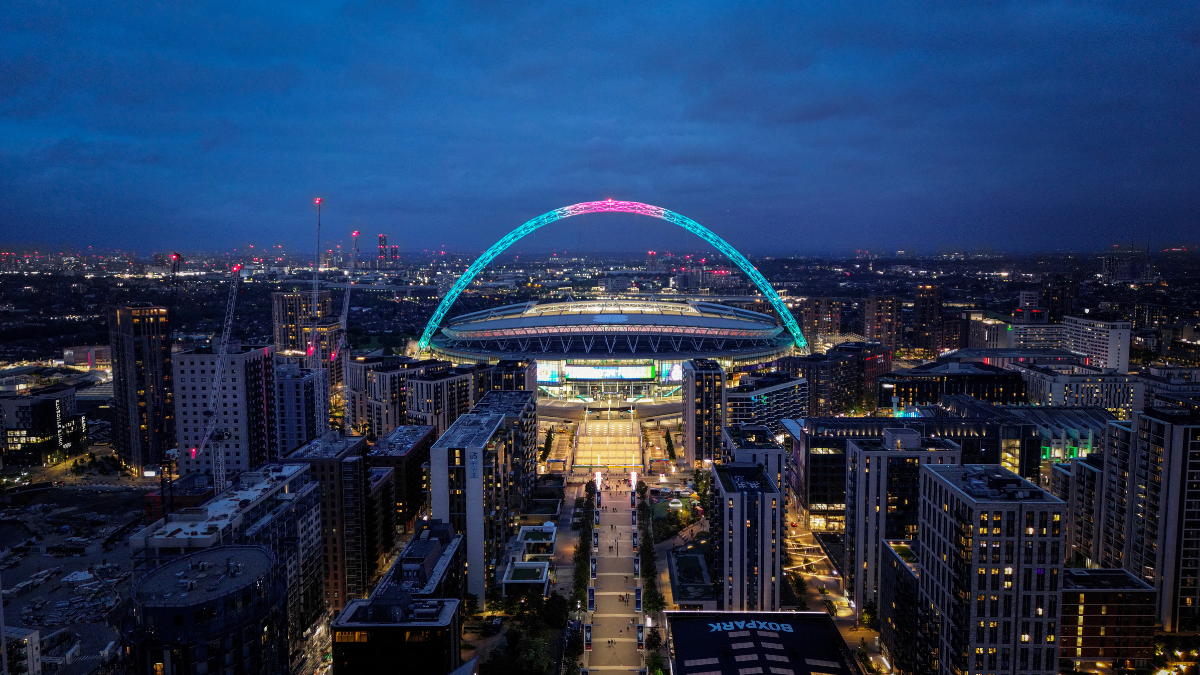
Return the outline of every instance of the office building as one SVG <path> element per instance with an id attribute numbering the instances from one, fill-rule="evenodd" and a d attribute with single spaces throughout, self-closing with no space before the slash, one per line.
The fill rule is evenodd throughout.
<path id="1" fill-rule="evenodd" d="M 289 675 L 286 604 L 287 599 L 286 576 L 268 549 L 247 546 L 223 546 L 191 554 L 156 569 L 135 582 L 132 595 L 134 625 L 125 635 L 134 669 L 139 675 L 161 675 L 165 673 L 259 673 L 266 675 Z"/>
<path id="2" fill-rule="evenodd" d="M 726 464 L 713 466 L 713 502 L 710 519 L 714 527 L 713 552 L 716 568 L 720 570 L 723 590 L 719 607 L 725 611 L 738 612 L 777 611 L 780 604 L 781 584 L 787 583 L 781 568 L 782 551 L 786 545 L 785 510 L 783 495 L 762 468 L 752 465 Z"/>
<path id="3" fill-rule="evenodd" d="M 328 397 L 328 370 L 304 368 L 294 363 L 286 363 L 275 368 L 275 427 L 273 457 L 281 458 L 315 439 L 322 437 L 329 430 Z"/>
<path id="4" fill-rule="evenodd" d="M 1101 541 L 1100 530 L 1103 521 L 1104 475 L 1104 453 L 1098 450 L 1088 455 L 1050 464 L 1050 491 L 1067 504 L 1065 546 L 1065 560 L 1069 563 L 1090 568 L 1098 566 L 1101 556 L 1099 547 Z"/>
<path id="5" fill-rule="evenodd" d="M 970 321 L 968 328 L 967 348 L 980 348 L 993 349 L 1006 347 L 1008 342 L 1007 332 L 1010 325 L 1002 320 L 981 317 Z"/>
<path id="6" fill-rule="evenodd" d="M 760 465 L 776 487 L 781 489 L 788 477 L 788 453 L 769 428 L 763 425 L 739 424 L 726 425 L 722 431 L 722 461 L 743 464 Z"/>
<path id="7" fill-rule="evenodd" d="M 219 355 L 207 346 L 176 353 L 173 358 L 173 379 L 175 387 L 177 442 L 180 454 L 177 464 L 180 475 L 198 473 L 213 476 L 213 451 L 223 452 L 227 476 L 261 467 L 276 455 L 275 383 L 274 352 L 272 346 L 231 345 L 228 351 L 224 374 L 218 375 L 215 370 Z M 215 429 L 205 447 L 199 447 L 206 423 L 211 418 Z"/>
<path id="8" fill-rule="evenodd" d="M 1200 484 L 1190 480 L 1200 455 L 1200 414 L 1189 409 L 1151 407 L 1133 414 L 1129 421 L 1109 422 L 1105 452 L 1105 490 L 1101 541 L 1099 545 L 1101 567 L 1126 569 L 1155 588 L 1158 603 L 1156 619 L 1165 631 L 1195 630 L 1200 609 L 1200 538 L 1191 535 L 1200 529 L 1200 512 L 1187 507 L 1200 499 Z"/>
<path id="9" fill-rule="evenodd" d="M 1063 522 L 1066 504 L 1049 493 L 997 465 L 969 465 L 961 466 L 924 464 L 920 476 L 920 511 L 921 609 L 935 626 L 938 639 L 937 662 L 930 671 L 946 675 L 953 673 L 1028 673 L 1032 675 L 1056 675 L 1059 669 L 1058 652 L 1060 631 L 1059 604 L 1062 580 Z"/>
<path id="10" fill-rule="evenodd" d="M 1155 618 L 1155 592 L 1153 588 L 1125 570 L 1091 569 L 1064 569 L 1063 574 L 1061 609 L 1061 658 L 1072 663 L 1076 671 L 1084 672 L 1088 669 L 1108 668 L 1137 669 L 1150 667 L 1154 652 Z"/>
<path id="11" fill-rule="evenodd" d="M 808 398 L 806 410 L 808 416 L 828 416 L 843 412 L 853 405 L 855 397 L 859 392 L 859 376 L 855 356 L 830 352 L 825 354 L 814 354 L 806 356 L 791 356 L 780 359 L 778 365 L 780 371 L 804 380 L 807 384 Z"/>
<path id="12" fill-rule="evenodd" d="M 1046 324 L 1009 324 L 1006 330 L 1006 341 L 1000 347 L 1019 349 L 1070 349 L 1067 327 L 1060 323 L 1048 323 Z"/>
<path id="13" fill-rule="evenodd" d="M 1064 316 L 1063 323 L 1066 330 L 1067 349 L 1086 355 L 1089 359 L 1089 365 L 1101 368 L 1114 370 L 1119 373 L 1128 373 L 1131 332 L 1131 322 L 1120 320 L 1109 320 L 1084 316 Z"/>
<path id="14" fill-rule="evenodd" d="M 841 334 L 841 323 L 842 301 L 836 298 L 822 297 L 814 297 L 801 299 L 792 305 L 793 314 L 799 323 L 803 334 L 811 342 L 815 344 L 821 342 L 823 337 L 833 337 Z"/>
<path id="15" fill-rule="evenodd" d="M 426 504 L 427 488 L 423 466 L 429 462 L 431 447 L 435 439 L 434 427 L 425 425 L 406 425 L 398 427 L 385 436 L 377 440 L 367 455 L 367 463 L 374 468 L 389 467 L 395 472 L 395 497 L 396 523 L 400 532 L 410 532 L 417 515 Z"/>
<path id="16" fill-rule="evenodd" d="M 1025 382 L 1017 372 L 981 363 L 959 362 L 930 362 L 908 369 L 895 371 L 877 379 L 878 407 L 900 411 L 910 406 L 936 405 L 943 395 L 964 394 L 980 400 L 1006 404 L 1025 403 Z"/>
<path id="17" fill-rule="evenodd" d="M 880 438 L 847 440 L 845 486 L 845 556 L 843 564 L 845 590 L 860 618 L 865 603 L 878 600 L 878 583 L 883 540 L 907 540 L 917 538 L 919 519 L 919 472 L 921 465 L 958 465 L 961 460 L 961 446 L 951 441 L 939 438 L 924 438 L 914 429 L 886 428 Z"/>
<path id="18" fill-rule="evenodd" d="M 471 365 L 444 369 L 407 379 L 407 420 L 409 424 L 433 426 L 439 436 L 447 430 L 459 416 L 470 411 L 471 407 L 491 388 L 490 365 Z"/>
<path id="19" fill-rule="evenodd" d="M 535 392 L 492 392 L 475 410 L 459 417 L 434 444 L 430 451 L 431 516 L 449 523 L 466 539 L 467 591 L 475 595 L 480 608 L 490 589 L 496 588 L 496 570 L 507 562 L 502 559 L 505 544 L 515 529 L 519 509 L 528 495 L 525 489 L 537 476 L 528 474 L 529 459 L 535 451 L 536 423 Z"/>
<path id="20" fill-rule="evenodd" d="M 65 461 L 70 456 L 84 451 L 87 447 L 86 419 L 77 412 L 74 387 L 59 384 L 27 390 L 17 393 L 0 395 L 0 430 L 4 434 L 0 441 L 4 466 L 25 467 L 41 467 Z"/>
<path id="21" fill-rule="evenodd" d="M 146 303 L 129 303 L 109 309 L 108 318 L 113 364 L 113 414 L 112 443 L 120 459 L 140 474 L 145 468 L 159 465 L 176 442 L 174 389 L 172 380 L 170 328 L 167 324 L 167 308 Z"/>
<path id="22" fill-rule="evenodd" d="M 321 658 L 321 647 L 314 639 L 319 632 L 321 618 L 325 611 L 321 584 L 323 575 L 321 515 L 321 487 L 311 476 L 309 467 L 301 464 L 283 465 L 276 464 L 241 474 L 233 487 L 198 507 L 179 506 L 163 519 L 155 521 L 130 537 L 129 543 L 136 573 L 143 573 L 177 558 L 203 550 L 228 544 L 262 546 L 272 553 L 278 567 L 286 574 L 288 647 L 293 670 L 312 673 Z"/>
<path id="23" fill-rule="evenodd" d="M 332 623 L 333 641 L 333 675 L 392 672 L 401 669 L 424 673 L 450 673 L 460 665 L 460 603 L 463 597 L 464 545 L 462 534 L 455 534 L 449 524 L 435 520 L 422 522 L 421 526 L 367 599 L 351 600 Z"/>
<path id="24" fill-rule="evenodd" d="M 943 294 L 941 286 L 930 284 L 918 284 L 915 290 L 913 314 L 913 345 L 915 350 L 927 358 L 933 358 L 941 351 L 944 339 L 942 322 Z"/>
<path id="25" fill-rule="evenodd" d="M 743 423 L 767 426 L 776 434 L 783 434 L 782 420 L 807 416 L 808 394 L 808 383 L 803 379 L 780 372 L 761 372 L 742 376 L 735 385 L 725 387 L 725 423 L 730 424 Z"/>
<path id="26" fill-rule="evenodd" d="M 683 437 L 686 466 L 690 468 L 704 462 L 711 462 L 718 459 L 721 437 L 721 430 L 726 421 L 726 380 L 724 370 L 714 359 L 695 359 L 683 363 L 684 383 L 682 391 L 683 405 Z"/>
<path id="27" fill-rule="evenodd" d="M 887 296 L 873 295 L 868 297 L 864 305 L 863 316 L 863 334 L 868 340 L 877 342 L 889 349 L 893 353 L 902 346 L 903 325 L 901 318 L 902 301 L 897 296 Z"/>
<path id="28" fill-rule="evenodd" d="M 1141 409 L 1143 404 L 1143 380 L 1136 375 L 1123 374 L 1111 369 L 1080 365 L 1016 365 L 1011 368 L 1020 373 L 1025 383 L 1026 394 L 1030 404 L 1045 406 L 1087 406 L 1104 408 L 1123 418 L 1128 418 L 1133 411 Z"/>
<path id="29" fill-rule="evenodd" d="M 382 571 L 383 559 L 393 551 L 395 540 L 394 476 L 389 470 L 385 476 L 373 475 L 364 459 L 368 446 L 365 436 L 340 436 L 332 432 L 305 445 L 283 459 L 284 465 L 303 464 L 311 467 L 311 474 L 321 487 L 322 534 L 325 564 L 324 599 L 326 607 L 339 612 L 349 599 L 365 597 L 371 583 Z M 386 509 L 381 502 L 391 499 Z"/>
<path id="30" fill-rule="evenodd" d="M 788 440 L 792 467 L 786 489 L 790 494 L 789 501 L 796 506 L 812 531 L 843 531 L 845 522 L 846 438 L 812 433 L 812 427 L 807 426 L 809 420 L 783 420 Z"/>
<path id="31" fill-rule="evenodd" d="M 288 292 L 272 292 L 272 313 L 274 348 L 280 353 L 304 353 L 308 348 L 308 335 L 305 330 L 313 324 L 313 294 L 311 290 L 295 290 Z M 317 305 L 316 318 L 319 320 L 332 318 L 333 314 L 331 290 L 322 290 L 317 292 Z"/>

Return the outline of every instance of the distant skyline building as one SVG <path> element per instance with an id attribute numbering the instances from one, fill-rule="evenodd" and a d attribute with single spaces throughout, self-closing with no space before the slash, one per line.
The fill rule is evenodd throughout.
<path id="1" fill-rule="evenodd" d="M 894 352 L 902 347 L 903 326 L 901 316 L 901 309 L 902 303 L 899 297 L 888 295 L 871 295 L 865 300 L 863 312 L 863 336 L 869 340 L 878 342 Z"/>
<path id="2" fill-rule="evenodd" d="M 168 451 L 176 445 L 174 388 L 172 381 L 171 327 L 167 325 L 168 308 L 149 303 L 135 302 L 109 308 L 108 318 L 113 364 L 114 417 L 112 442 L 119 458 L 139 474 L 146 468 L 160 464 Z"/>
<path id="3" fill-rule="evenodd" d="M 943 298 L 943 291 L 941 286 L 933 284 L 920 284 L 916 286 L 913 314 L 913 347 L 927 358 L 934 358 L 941 351 L 944 341 L 942 320 Z"/>

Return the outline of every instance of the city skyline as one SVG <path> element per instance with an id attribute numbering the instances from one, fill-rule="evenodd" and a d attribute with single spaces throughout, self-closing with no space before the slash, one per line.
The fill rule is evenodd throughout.
<path id="1" fill-rule="evenodd" d="M 1101 248 L 1115 242 L 1189 243 L 1198 213 L 1192 187 L 1197 176 L 1197 25 L 1182 3 L 1135 10 L 1019 4 L 1002 7 L 908 8 L 856 14 L 840 9 L 615 6 L 604 10 L 553 6 L 488 10 L 450 6 L 431 10 L 246 7 L 123 11 L 44 5 L 22 7 L 5 29 L 2 113 L 5 244 L 40 242 L 162 250 L 192 241 L 227 250 L 248 242 L 310 248 L 315 196 L 326 198 L 326 229 L 385 233 L 407 253 L 447 246 L 476 251 L 525 220 L 564 204 L 612 197 L 656 204 L 694 218 L 746 252 L 824 253 L 858 249 L 895 250 L 929 242 L 960 249 Z M 523 247 L 529 251 L 688 248 L 686 235 L 612 213 L 541 234 Z"/>

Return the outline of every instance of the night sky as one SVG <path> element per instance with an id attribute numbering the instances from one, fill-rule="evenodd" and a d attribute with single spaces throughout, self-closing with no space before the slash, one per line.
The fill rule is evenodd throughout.
<path id="1" fill-rule="evenodd" d="M 1154 247 L 1200 241 L 1200 22 L 1195 2 L 765 3 L 629 3 L 185 2 L 131 3 L 72 0 L 10 3 L 0 17 L 0 242 L 195 250 L 274 244 L 311 248 L 314 196 L 325 198 L 325 227 L 338 239 L 353 229 L 386 234 L 406 252 L 438 247 L 476 252 L 529 218 L 570 203 L 608 198 L 649 202 L 692 217 L 752 254 L 893 251 L 1093 249 L 1149 236 Z M 562 221 L 521 243 L 523 250 L 702 249 L 701 242 L 659 221 L 607 214 Z"/>

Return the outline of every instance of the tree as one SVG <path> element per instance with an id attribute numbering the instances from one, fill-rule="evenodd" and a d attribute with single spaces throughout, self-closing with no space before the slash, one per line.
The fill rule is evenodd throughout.
<path id="1" fill-rule="evenodd" d="M 473 593 L 467 593 L 464 597 L 463 601 L 460 605 L 460 611 L 461 621 L 465 623 L 469 616 L 476 612 L 478 607 L 478 596 Z"/>
<path id="2" fill-rule="evenodd" d="M 657 628 L 654 628 L 649 631 L 645 638 L 645 646 L 648 651 L 655 652 L 661 648 L 663 643 L 661 634 Z"/>
<path id="3" fill-rule="evenodd" d="M 878 606 L 874 600 L 869 600 L 863 604 L 862 611 L 862 617 L 864 625 L 871 630 L 879 630 L 879 617 Z"/>
<path id="4" fill-rule="evenodd" d="M 666 665 L 662 656 L 656 652 L 651 652 L 647 658 L 646 663 L 647 668 L 646 668 L 648 675 L 664 675 Z"/>
<path id="5" fill-rule="evenodd" d="M 518 673 L 544 674 L 548 672 L 551 666 L 547 652 L 547 646 L 545 640 L 541 638 L 526 638 L 521 641 L 516 662 L 519 667 Z"/>
<path id="6" fill-rule="evenodd" d="M 639 481 L 637 485 L 636 490 L 639 500 L 645 501 L 648 493 L 648 487 L 644 481 Z"/>
<path id="7" fill-rule="evenodd" d="M 569 605 L 568 600 L 557 592 L 553 592 L 546 600 L 544 608 L 544 614 L 546 622 L 550 627 L 559 630 L 565 628 L 569 619 Z"/>

